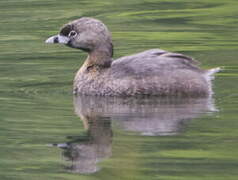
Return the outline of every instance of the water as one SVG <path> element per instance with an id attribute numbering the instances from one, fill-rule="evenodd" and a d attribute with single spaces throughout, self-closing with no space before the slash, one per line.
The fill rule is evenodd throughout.
<path id="1" fill-rule="evenodd" d="M 0 179 L 6 180 L 45 179 L 90 179 L 161 179 L 165 180 L 182 179 L 232 179 L 236 180 L 238 176 L 237 168 L 238 164 L 238 138 L 237 106 L 238 102 L 237 87 L 238 68 L 237 59 L 238 54 L 237 15 L 238 2 L 234 0 L 224 1 L 220 0 L 192 1 L 182 0 L 174 1 L 170 0 L 162 1 L 150 0 L 110 1 L 46 0 L 42 1 L 34 0 L 1 0 L 0 5 L 0 104 L 0 160 Z M 210 99 L 156 99 L 144 98 L 140 99 L 94 98 L 73 98 L 71 91 L 74 74 L 82 63 L 86 56 L 83 52 L 61 46 L 49 46 L 44 44 L 44 40 L 51 35 L 56 34 L 62 24 L 82 16 L 90 16 L 101 19 L 109 28 L 112 32 L 115 49 L 115 58 L 152 48 L 158 48 L 187 54 L 196 58 L 201 62 L 203 68 L 223 67 L 224 71 L 218 73 L 214 82 L 214 96 Z"/>

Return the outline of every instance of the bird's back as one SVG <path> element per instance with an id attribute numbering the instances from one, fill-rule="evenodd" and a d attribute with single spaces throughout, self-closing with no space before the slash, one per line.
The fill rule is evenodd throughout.
<path id="1" fill-rule="evenodd" d="M 206 72 L 195 65 L 198 63 L 193 59 L 190 57 L 183 55 L 184 54 L 173 53 L 158 49 L 152 49 L 146 51 L 129 56 L 122 57 L 113 61 L 111 68 L 111 71 L 115 79 L 116 78 L 121 78 L 131 76 L 139 78 L 144 78 L 148 76 L 158 76 L 163 75 L 168 73 L 172 73 L 178 71 L 191 71 L 195 73 L 199 73 L 201 74 Z"/>

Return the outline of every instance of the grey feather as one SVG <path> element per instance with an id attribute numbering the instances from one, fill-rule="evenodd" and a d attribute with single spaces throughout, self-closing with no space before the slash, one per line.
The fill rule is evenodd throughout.
<path id="1" fill-rule="evenodd" d="M 120 59 L 112 60 L 113 52 L 113 46 L 110 33 L 106 26 L 101 21 L 91 18 L 84 18 L 86 17 L 70 22 L 63 27 L 60 34 L 63 35 L 68 36 L 71 30 L 77 32 L 77 36 L 71 37 L 67 37 L 70 39 L 67 45 L 73 48 L 77 48 L 86 51 L 89 55 L 83 65 L 76 74 L 74 81 L 74 93 L 77 94 L 96 95 L 105 96 L 128 96 L 147 95 L 170 96 L 190 96 L 194 97 L 209 96 L 212 94 L 211 85 L 211 78 L 217 70 L 204 70 L 198 67 L 198 62 L 192 58 L 182 54 L 169 52 L 159 49 L 153 49 L 132 55 L 119 58 Z"/>

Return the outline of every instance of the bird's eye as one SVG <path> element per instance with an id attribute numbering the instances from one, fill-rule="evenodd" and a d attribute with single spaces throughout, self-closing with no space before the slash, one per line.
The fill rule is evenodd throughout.
<path id="1" fill-rule="evenodd" d="M 68 36 L 71 37 L 75 37 L 77 34 L 77 32 L 75 31 L 71 31 Z"/>

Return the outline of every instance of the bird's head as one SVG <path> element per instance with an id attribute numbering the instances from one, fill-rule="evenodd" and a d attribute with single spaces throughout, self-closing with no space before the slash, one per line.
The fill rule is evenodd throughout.
<path id="1" fill-rule="evenodd" d="M 96 19 L 92 18 L 84 17 L 70 22 L 62 27 L 59 33 L 59 34 L 50 37 L 44 42 L 49 43 L 57 43 L 64 44 L 70 47 L 80 49 L 89 53 L 94 51 L 99 50 L 103 51 L 108 50 L 112 57 L 112 44 L 111 35 L 109 31 L 105 25 L 100 21 Z"/>

